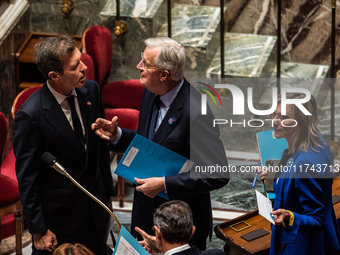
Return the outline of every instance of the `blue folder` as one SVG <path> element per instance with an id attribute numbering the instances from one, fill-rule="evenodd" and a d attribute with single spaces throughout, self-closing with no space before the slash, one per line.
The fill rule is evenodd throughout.
<path id="1" fill-rule="evenodd" d="M 256 133 L 259 150 L 260 155 L 261 165 L 264 166 L 266 165 L 266 161 L 269 160 L 281 159 L 282 154 L 284 150 L 288 148 L 288 144 L 286 140 L 287 139 L 282 138 L 280 139 L 276 138 L 274 134 L 274 130 L 269 130 L 265 131 L 259 132 Z"/>
<path id="2" fill-rule="evenodd" d="M 137 184 L 134 179 L 136 177 L 141 179 L 153 177 L 161 177 L 173 175 L 190 171 L 194 164 L 191 160 L 168 149 L 137 134 L 122 157 L 114 173 L 136 184 Z M 158 194 L 165 199 L 169 199 L 167 194 L 164 191 Z"/>

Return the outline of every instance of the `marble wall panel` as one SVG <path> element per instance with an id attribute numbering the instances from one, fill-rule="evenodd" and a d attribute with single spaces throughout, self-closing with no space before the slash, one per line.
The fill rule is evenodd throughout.
<path id="1" fill-rule="evenodd" d="M 12 130 L 12 124 L 11 111 L 12 103 L 17 93 L 16 89 L 17 87 L 16 81 L 15 56 L 16 52 L 29 34 L 30 28 L 29 16 L 29 12 L 30 11 L 26 10 L 12 29 L 8 33 L 5 39 L 0 46 L 0 107 L 0 111 L 4 113 L 9 121 L 10 129 L 9 127 L 10 135 Z"/>
<path id="2" fill-rule="evenodd" d="M 215 6 L 202 6 L 183 4 L 175 4 L 172 10 L 172 38 L 180 42 L 185 46 L 188 59 L 186 69 L 204 72 L 213 58 L 213 54 L 219 46 L 219 41 L 218 39 L 220 35 L 219 29 L 220 17 L 220 9 Z M 168 27 L 166 22 L 161 28 L 157 35 L 157 37 L 168 35 Z"/>
<path id="3" fill-rule="evenodd" d="M 226 76 L 233 77 L 269 77 L 273 72 L 276 65 L 275 54 L 276 36 L 269 36 L 248 34 L 230 33 L 226 33 L 225 36 L 225 68 L 224 72 Z M 218 50 L 207 71 L 207 74 L 214 76 L 221 74 L 220 50 Z"/>
<path id="4" fill-rule="evenodd" d="M 331 30 L 332 14 L 331 1 L 321 0 L 312 1 L 310 0 L 282 0 L 281 29 L 281 55 L 283 61 L 310 64 L 331 65 Z M 277 1 L 265 0 L 246 0 L 241 13 L 229 21 L 228 30 L 230 32 L 259 34 L 266 35 L 277 35 Z M 339 42 L 340 26 L 340 4 L 337 0 L 336 17 L 336 70 L 340 70 L 340 46 Z"/>
<path id="5" fill-rule="evenodd" d="M 59 5 L 54 0 L 53 2 L 45 1 L 42 2 L 38 1 L 32 1 L 30 10 L 31 12 L 31 23 L 32 27 L 30 31 L 35 32 L 51 33 L 62 34 L 67 33 L 75 35 L 82 35 L 83 31 L 88 27 L 93 25 L 93 20 L 97 20 L 97 17 L 96 17 L 100 10 L 100 2 L 96 1 L 85 1 L 75 2 L 75 7 L 71 14 L 67 16 L 61 12 L 61 0 Z"/>

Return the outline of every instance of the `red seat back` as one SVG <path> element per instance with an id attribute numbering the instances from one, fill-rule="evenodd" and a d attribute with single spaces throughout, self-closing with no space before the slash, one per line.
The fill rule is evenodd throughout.
<path id="1" fill-rule="evenodd" d="M 82 53 L 81 60 L 87 67 L 86 74 L 86 79 L 93 80 L 95 80 L 95 75 L 94 64 L 92 58 L 89 54 L 85 53 Z"/>
<path id="2" fill-rule="evenodd" d="M 4 114 L 0 112 L 0 167 L 3 160 L 3 154 L 5 146 L 6 140 L 7 140 L 8 128 L 8 123 L 7 119 Z M 0 171 L 1 173 L 1 168 Z"/>
<path id="3" fill-rule="evenodd" d="M 39 90 L 42 86 L 43 85 L 37 85 L 39 86 L 35 86 L 27 88 L 20 92 L 15 98 L 13 102 L 11 111 L 12 117 L 14 120 L 16 114 L 22 105 L 35 91 Z"/>
<path id="4" fill-rule="evenodd" d="M 140 84 L 140 79 L 132 79 L 130 80 L 125 80 L 113 82 L 106 85 L 102 88 L 102 101 L 105 108 L 130 108 L 140 110 L 140 108 L 144 87 L 144 86 Z"/>
<path id="5" fill-rule="evenodd" d="M 93 26 L 84 31 L 82 38 L 84 52 L 88 54 L 92 57 L 94 63 L 95 73 L 95 79 L 101 88 L 105 84 L 109 75 L 110 75 L 112 62 L 113 45 L 111 32 L 107 27 L 96 25 L 98 26 Z"/>

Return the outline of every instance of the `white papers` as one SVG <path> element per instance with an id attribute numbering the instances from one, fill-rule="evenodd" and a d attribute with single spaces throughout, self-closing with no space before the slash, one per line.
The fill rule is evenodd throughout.
<path id="1" fill-rule="evenodd" d="M 265 218 L 273 224 L 275 224 L 275 220 L 273 218 L 271 213 L 273 209 L 272 210 L 272 205 L 270 200 L 258 191 L 256 190 L 255 189 L 256 193 L 257 202 L 258 206 L 259 214 Z"/>
<path id="2" fill-rule="evenodd" d="M 116 245 L 114 251 L 112 255 L 147 255 L 149 254 L 139 243 L 124 227 L 125 226 L 121 226 L 121 228 Z"/>
<path id="3" fill-rule="evenodd" d="M 139 254 L 132 246 L 124 237 L 121 237 L 116 249 L 116 254 L 125 255 L 139 255 Z"/>

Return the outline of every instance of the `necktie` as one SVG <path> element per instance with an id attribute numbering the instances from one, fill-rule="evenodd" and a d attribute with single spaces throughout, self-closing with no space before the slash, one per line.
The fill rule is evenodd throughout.
<path id="1" fill-rule="evenodd" d="M 72 95 L 68 97 L 67 100 L 69 104 L 70 105 L 72 118 L 73 126 L 74 131 L 79 140 L 83 147 L 84 146 L 85 148 L 85 140 L 83 135 L 83 131 L 80 120 L 75 108 L 74 97 L 73 95 Z"/>
<path id="2" fill-rule="evenodd" d="M 152 115 L 149 128 L 148 139 L 152 140 L 153 137 L 155 132 L 157 119 L 159 113 L 160 105 L 161 101 L 159 96 L 155 96 L 153 107 Z"/>

